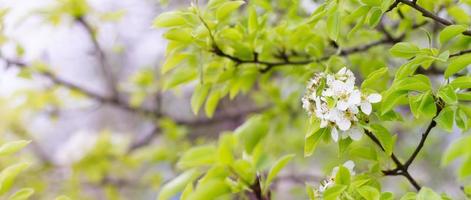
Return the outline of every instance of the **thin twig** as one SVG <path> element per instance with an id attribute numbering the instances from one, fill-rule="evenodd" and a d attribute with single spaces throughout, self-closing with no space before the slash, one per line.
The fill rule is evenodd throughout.
<path id="1" fill-rule="evenodd" d="M 77 18 L 76 19 L 77 23 L 81 25 L 85 30 L 89 37 L 98 56 L 98 59 L 102 73 L 105 78 L 108 87 L 112 93 L 113 94 L 111 94 L 113 98 L 118 98 L 119 94 L 119 93 L 116 87 L 116 81 L 110 65 L 108 63 L 105 52 L 99 43 L 96 37 L 96 34 L 91 25 L 86 21 L 84 17 L 79 17 Z"/>

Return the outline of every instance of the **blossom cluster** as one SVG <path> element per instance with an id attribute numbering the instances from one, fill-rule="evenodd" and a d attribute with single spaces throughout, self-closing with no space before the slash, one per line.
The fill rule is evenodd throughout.
<path id="1" fill-rule="evenodd" d="M 359 120 L 358 118 L 361 113 L 369 116 L 372 111 L 372 103 L 377 103 L 381 101 L 381 95 L 377 93 L 365 94 L 355 87 L 355 77 L 352 71 L 344 67 L 334 74 L 326 73 L 318 73 L 309 81 L 305 95 L 302 99 L 303 107 L 309 115 L 320 119 L 320 128 L 330 127 L 333 140 L 337 142 L 341 138 L 343 139 L 349 137 L 354 140 L 358 140 L 362 137 L 361 129 L 356 125 Z"/>

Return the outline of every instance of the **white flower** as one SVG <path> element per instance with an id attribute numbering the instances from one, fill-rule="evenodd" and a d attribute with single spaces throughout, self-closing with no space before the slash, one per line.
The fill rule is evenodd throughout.
<path id="1" fill-rule="evenodd" d="M 306 92 L 302 100 L 303 108 L 307 111 L 309 115 L 314 116 L 320 120 L 320 127 L 323 128 L 330 127 L 332 139 L 337 142 L 340 139 L 344 139 L 349 137 L 353 140 L 359 140 L 361 137 L 361 129 L 356 126 L 359 118 L 358 116 L 362 114 L 369 115 L 372 111 L 372 103 L 377 103 L 381 101 L 381 95 L 376 93 L 371 94 L 367 96 L 355 87 L 355 77 L 352 71 L 344 67 L 334 74 L 318 73 L 309 81 Z M 321 83 L 325 80 L 325 85 Z"/>

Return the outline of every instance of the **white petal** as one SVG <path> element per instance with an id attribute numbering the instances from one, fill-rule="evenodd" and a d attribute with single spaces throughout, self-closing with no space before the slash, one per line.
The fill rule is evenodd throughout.
<path id="1" fill-rule="evenodd" d="M 354 114 L 358 114 L 359 110 L 358 107 L 354 106 L 352 106 L 349 108 L 350 112 L 352 112 Z"/>
<path id="2" fill-rule="evenodd" d="M 346 101 L 341 100 L 337 102 L 337 108 L 342 111 L 348 110 L 346 109 L 350 106 L 349 105 Z"/>
<path id="3" fill-rule="evenodd" d="M 352 171 L 355 166 L 355 163 L 351 160 L 346 161 L 343 165 L 345 168 L 349 169 L 349 171 Z"/>
<path id="4" fill-rule="evenodd" d="M 337 74 L 340 75 L 345 75 L 347 71 L 347 69 L 348 68 L 344 67 L 338 71 Z"/>
<path id="5" fill-rule="evenodd" d="M 334 167 L 332 171 L 332 172 L 331 176 L 334 177 L 335 177 L 338 172 L 339 168 L 340 167 Z"/>
<path id="6" fill-rule="evenodd" d="M 356 128 L 352 128 L 350 132 L 350 135 L 349 135 L 351 139 L 357 141 L 361 139 L 362 138 L 362 134 L 361 130 L 355 127 Z"/>
<path id="7" fill-rule="evenodd" d="M 361 104 L 361 108 L 362 112 L 366 114 L 367 115 L 369 115 L 371 113 L 372 109 L 372 107 L 370 103 L 368 102 L 362 102 Z"/>
<path id="8" fill-rule="evenodd" d="M 328 125 L 328 121 L 324 120 L 321 120 L 320 127 L 320 128 L 324 128 Z"/>
<path id="9" fill-rule="evenodd" d="M 333 129 L 332 127 L 331 135 L 332 139 L 336 142 L 338 141 L 339 137 L 337 129 L 334 127 Z"/>
<path id="10" fill-rule="evenodd" d="M 345 118 L 344 118 L 342 119 L 341 119 L 337 121 L 336 122 L 336 123 L 340 130 L 346 131 L 347 130 L 350 128 L 351 124 L 350 120 L 349 120 Z"/>
<path id="11" fill-rule="evenodd" d="M 354 90 L 349 98 L 348 103 L 352 105 L 356 105 L 360 103 L 361 101 L 361 92 L 358 90 Z"/>
<path id="12" fill-rule="evenodd" d="M 381 101 L 382 97 L 381 95 L 377 93 L 372 93 L 374 94 L 370 94 L 367 98 L 367 100 L 371 103 L 377 103 Z"/>

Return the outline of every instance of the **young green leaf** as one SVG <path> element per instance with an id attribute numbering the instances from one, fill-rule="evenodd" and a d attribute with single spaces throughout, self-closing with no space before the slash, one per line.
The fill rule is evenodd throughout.
<path id="1" fill-rule="evenodd" d="M 188 150 L 182 155 L 177 164 L 178 167 L 182 169 L 186 169 L 200 166 L 204 166 L 209 165 L 215 162 L 217 153 L 217 148 L 211 145 L 205 145 L 207 146 L 202 146 L 194 147 Z"/>
<path id="2" fill-rule="evenodd" d="M 325 191 L 323 195 L 324 199 L 325 200 L 337 200 L 340 195 L 347 189 L 347 186 L 343 185 L 335 185 L 325 190 Z"/>
<path id="3" fill-rule="evenodd" d="M 388 51 L 393 55 L 393 56 L 405 58 L 410 58 L 415 56 L 420 52 L 420 48 L 415 45 L 411 43 L 404 42 L 400 42 L 396 44 Z"/>
<path id="4" fill-rule="evenodd" d="M 235 132 L 236 133 L 243 144 L 247 153 L 251 153 L 257 144 L 265 137 L 268 132 L 269 128 L 268 124 L 266 120 L 263 116 L 257 115 L 250 118 L 241 126 L 236 129 Z"/>
<path id="5" fill-rule="evenodd" d="M 14 181 L 18 175 L 20 173 L 30 166 L 29 165 L 28 163 L 20 163 L 8 167 L 2 170 L 2 172 L 0 172 L 0 186 L 1 184 L 0 191 L 0 195 L 4 194 L 9 191 L 9 190 L 12 186 Z"/>
<path id="6" fill-rule="evenodd" d="M 199 111 L 209 93 L 211 86 L 210 84 L 198 84 L 195 88 L 194 92 L 191 98 L 191 107 L 194 114 L 196 115 Z"/>
<path id="7" fill-rule="evenodd" d="M 337 41 L 340 33 L 340 29 L 341 25 L 340 20 L 340 12 L 338 9 L 338 5 L 335 5 L 331 10 L 329 15 L 327 18 L 327 30 L 329 38 L 334 41 Z"/>
<path id="8" fill-rule="evenodd" d="M 445 74 L 445 78 L 447 78 L 462 70 L 471 64 L 471 54 L 467 54 L 451 59 L 450 63 L 445 71 L 444 76 Z"/>
<path id="9" fill-rule="evenodd" d="M 219 20 L 223 20 L 224 19 L 228 16 L 234 11 L 236 10 L 246 2 L 243 1 L 228 1 L 224 3 L 217 9 L 216 14 L 216 15 Z"/>
<path id="10" fill-rule="evenodd" d="M 445 107 L 439 114 L 436 118 L 435 120 L 438 126 L 446 131 L 451 132 L 453 128 L 454 120 L 454 114 L 455 116 L 454 110 L 450 107 Z"/>
<path id="11" fill-rule="evenodd" d="M 467 26 L 463 25 L 451 25 L 446 27 L 440 32 L 439 37 L 439 39 L 441 44 L 445 44 L 447 42 L 451 39 L 458 35 L 467 30 Z"/>
<path id="12" fill-rule="evenodd" d="M 158 27 L 159 28 L 163 27 L 164 28 L 168 28 L 172 27 L 179 26 L 186 24 L 186 21 L 181 12 L 166 12 L 159 15 L 159 16 L 154 19 L 153 24 L 154 27 Z"/>
<path id="13" fill-rule="evenodd" d="M 388 69 L 387 67 L 383 67 L 383 68 L 378 69 L 370 73 L 367 77 L 363 82 L 361 86 L 362 90 L 363 89 L 367 88 L 374 89 L 378 81 L 383 79 L 388 78 Z"/>
<path id="14" fill-rule="evenodd" d="M 417 200 L 442 200 L 441 196 L 439 195 L 429 188 L 425 187 L 422 187 L 419 192 L 417 196 Z"/>
<path id="15" fill-rule="evenodd" d="M 462 89 L 464 89 L 471 88 L 471 76 L 462 76 L 453 80 L 453 81 L 449 84 L 455 88 Z"/>
<path id="16" fill-rule="evenodd" d="M 210 180 L 212 181 L 208 181 L 203 184 L 199 184 L 195 190 L 192 194 L 190 199 L 193 200 L 202 200 L 217 199 L 222 196 L 231 192 L 231 188 L 229 186 L 225 181 L 221 180 Z"/>
<path id="17" fill-rule="evenodd" d="M 377 7 L 375 7 L 370 10 L 370 12 L 369 25 L 372 27 L 374 27 L 380 22 L 382 15 L 383 14 L 381 9 Z"/>
<path id="18" fill-rule="evenodd" d="M 168 200 L 173 198 L 177 193 L 181 191 L 185 188 L 187 184 L 191 184 L 191 182 L 195 180 L 202 173 L 200 173 L 196 170 L 190 170 L 181 174 L 177 177 L 173 179 L 169 182 L 164 185 L 160 191 L 157 199 L 160 200 Z"/>
<path id="19" fill-rule="evenodd" d="M 338 166 L 338 171 L 335 178 L 335 184 L 341 185 L 345 185 L 347 186 L 349 185 L 351 180 L 351 176 L 350 172 L 347 168 L 342 165 Z"/>
<path id="20" fill-rule="evenodd" d="M 291 154 L 292 155 L 286 155 L 281 158 L 278 160 L 276 162 L 272 167 L 268 173 L 267 178 L 265 182 L 264 191 L 266 191 L 272 182 L 278 174 L 288 163 L 295 155 Z"/>
<path id="21" fill-rule="evenodd" d="M 8 197 L 8 200 L 26 200 L 28 199 L 34 194 L 35 190 L 31 188 L 22 188 Z"/>
<path id="22" fill-rule="evenodd" d="M 219 90 L 213 90 L 209 95 L 206 102 L 205 107 L 205 111 L 206 115 L 210 118 L 213 117 L 214 113 L 216 109 L 220 99 L 221 99 L 221 94 Z"/>
<path id="23" fill-rule="evenodd" d="M 19 151 L 22 149 L 32 141 L 20 140 L 18 141 L 9 142 L 0 146 L 0 156 L 5 156 L 10 155 Z"/>
<path id="24" fill-rule="evenodd" d="M 317 145 L 322 138 L 324 138 L 324 135 L 326 135 L 330 133 L 330 129 L 328 128 L 321 128 L 323 129 L 319 129 L 312 134 L 309 134 L 306 138 L 305 136 L 304 157 L 308 157 L 308 156 L 312 155 L 315 150 L 317 146 Z"/>
<path id="25" fill-rule="evenodd" d="M 380 192 L 375 188 L 371 186 L 363 186 L 357 190 L 360 195 L 367 200 L 380 200 Z"/>
<path id="26" fill-rule="evenodd" d="M 452 85 L 447 85 L 445 86 L 440 88 L 438 92 L 438 97 L 440 98 L 448 104 L 454 104 L 456 103 L 458 98 L 457 97 L 455 90 Z"/>

